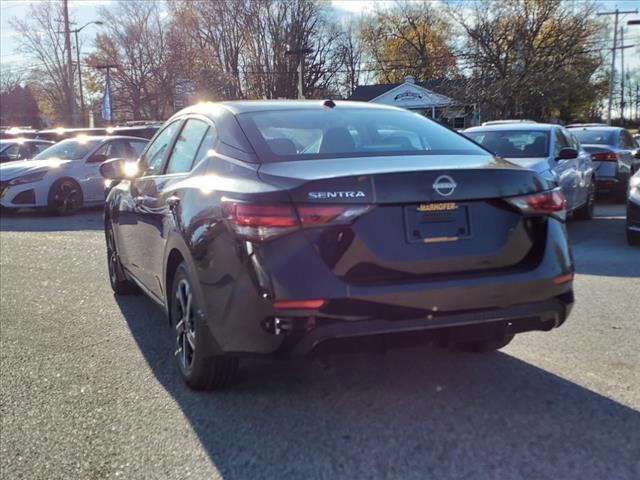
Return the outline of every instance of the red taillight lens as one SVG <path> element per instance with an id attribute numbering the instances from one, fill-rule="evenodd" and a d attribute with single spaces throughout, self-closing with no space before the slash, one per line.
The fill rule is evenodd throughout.
<path id="1" fill-rule="evenodd" d="M 259 205 L 240 203 L 226 203 L 223 208 L 227 219 L 238 225 L 256 227 L 260 226 L 279 227 L 292 227 L 298 225 L 297 217 L 294 210 L 291 206 L 267 205 Z"/>
<path id="2" fill-rule="evenodd" d="M 550 215 L 563 220 L 566 218 L 566 200 L 560 188 L 549 191 L 517 197 L 507 199 L 508 202 L 520 209 L 523 213 L 531 215 Z"/>
<path id="3" fill-rule="evenodd" d="M 240 236 L 249 240 L 258 241 L 266 240 L 292 231 L 297 229 L 317 226 L 349 223 L 370 209 L 369 205 L 342 206 L 336 205 L 303 205 L 296 208 L 290 205 L 272 205 L 254 204 L 229 201 L 224 201 L 223 206 L 224 217 L 234 232 Z"/>
<path id="4" fill-rule="evenodd" d="M 618 161 L 618 157 L 616 153 L 610 152 L 603 152 L 601 153 L 597 153 L 591 154 L 591 160 L 594 161 L 603 161 L 616 162 Z"/>
<path id="5" fill-rule="evenodd" d="M 322 299 L 308 299 L 306 300 L 275 300 L 272 305 L 276 308 L 285 309 L 317 309 L 323 306 L 327 302 Z"/>

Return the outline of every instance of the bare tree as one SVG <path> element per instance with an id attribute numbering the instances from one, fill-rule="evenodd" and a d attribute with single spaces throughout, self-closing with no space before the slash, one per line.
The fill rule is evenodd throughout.
<path id="1" fill-rule="evenodd" d="M 114 110 L 123 118 L 144 119 L 165 118 L 175 110 L 175 95 L 181 75 L 180 71 L 183 64 L 183 52 L 178 48 L 181 44 L 176 38 L 178 32 L 171 27 L 170 20 L 162 17 L 156 3 L 134 1 L 118 3 L 115 9 L 101 9 L 101 15 L 105 23 L 106 33 L 100 34 L 96 37 L 96 52 L 88 58 L 88 63 L 94 66 L 106 63 L 118 65 L 112 73 L 112 82 Z"/>
<path id="2" fill-rule="evenodd" d="M 19 35 L 19 50 L 35 63 L 30 76 L 32 87 L 43 111 L 56 120 L 61 120 L 71 125 L 73 121 L 70 105 L 75 105 L 75 97 L 73 79 L 73 75 L 69 78 L 64 46 L 63 36 L 59 33 L 62 23 L 62 7 L 61 3 L 45 2 L 29 7 L 29 15 L 25 18 L 12 21 L 11 26 Z"/>
<path id="3" fill-rule="evenodd" d="M 585 2 L 580 9 L 575 9 L 560 0 L 493 0 L 489 2 L 469 2 L 464 12 L 451 8 L 449 13 L 456 19 L 466 35 L 466 41 L 462 53 L 472 71 L 469 86 L 479 102 L 489 106 L 495 117 L 521 117 L 548 118 L 559 114 L 560 100 L 568 98 L 567 86 L 571 85 L 570 90 L 589 83 L 601 63 L 600 53 L 591 47 L 594 36 L 602 26 L 593 19 L 594 6 Z"/>

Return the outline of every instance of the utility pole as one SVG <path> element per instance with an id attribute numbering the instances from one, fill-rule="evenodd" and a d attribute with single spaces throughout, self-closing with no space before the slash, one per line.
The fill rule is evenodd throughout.
<path id="1" fill-rule="evenodd" d="M 621 122 L 621 126 L 624 126 L 624 110 L 625 106 L 624 93 L 624 79 L 625 75 L 624 64 L 624 49 L 621 49 L 621 95 L 620 102 Z M 623 47 L 624 44 L 624 27 L 620 26 L 620 42 Z"/>
<path id="2" fill-rule="evenodd" d="M 304 56 L 313 52 L 313 49 L 309 48 L 304 48 L 302 49 L 294 49 L 286 51 L 285 55 L 298 55 L 298 70 L 297 68 L 298 76 L 298 88 L 297 86 L 298 94 L 298 99 L 305 99 L 303 88 L 304 88 L 303 82 L 304 76 Z"/>
<path id="3" fill-rule="evenodd" d="M 74 33 L 75 37 L 76 54 L 79 86 L 80 100 L 81 111 L 80 112 L 80 126 L 84 126 L 86 113 L 85 111 L 84 96 L 82 82 L 82 73 L 80 59 L 80 48 L 78 36 L 79 32 L 83 30 L 86 27 L 93 24 L 98 25 L 103 25 L 103 21 L 92 21 L 87 23 L 81 27 L 73 30 L 69 30 L 69 33 Z M 62 34 L 66 34 L 67 30 L 63 31 L 59 31 L 56 33 Z M 69 24 L 73 24 L 75 22 L 69 22 Z"/>
<path id="4" fill-rule="evenodd" d="M 615 11 L 607 12 L 601 12 L 597 13 L 598 16 L 607 15 L 615 15 L 614 28 L 614 34 L 612 52 L 611 72 L 609 85 L 608 108 L 608 117 L 607 122 L 610 126 L 612 119 L 612 108 L 615 74 L 615 60 L 617 45 L 617 35 L 619 15 L 633 14 L 631 13 L 637 14 L 638 10 L 620 11 L 617 7 Z"/>
<path id="5" fill-rule="evenodd" d="M 71 45 L 70 32 L 68 5 L 68 0 L 63 0 L 64 35 L 65 37 L 65 47 L 67 59 L 67 100 L 69 119 L 75 125 L 75 103 L 73 83 L 73 71 Z"/>

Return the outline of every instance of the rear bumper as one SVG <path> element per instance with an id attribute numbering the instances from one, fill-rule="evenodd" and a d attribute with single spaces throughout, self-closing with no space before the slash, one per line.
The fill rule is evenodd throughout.
<path id="1" fill-rule="evenodd" d="M 287 275 L 279 277 L 253 254 L 242 258 L 229 256 L 217 262 L 226 262 L 225 271 L 229 271 L 232 263 L 237 276 L 213 275 L 208 262 L 201 265 L 209 271 L 207 280 L 201 276 L 203 315 L 220 351 L 238 354 L 258 354 L 307 353 L 328 340 L 355 337 L 371 337 L 399 334 L 415 335 L 450 329 L 469 332 L 475 335 L 486 329 L 493 332 L 502 329 L 509 331 L 548 330 L 562 324 L 569 313 L 573 302 L 572 281 L 556 284 L 554 278 L 571 274 L 574 269 L 564 224 L 550 219 L 544 251 L 538 263 L 529 270 L 457 276 L 440 276 L 415 282 L 366 285 L 347 284 L 328 270 L 315 263 L 318 259 L 304 249 L 291 247 L 279 249 L 287 266 Z M 292 309 L 276 309 L 271 302 L 275 299 L 326 299 L 326 304 L 318 310 Z M 281 325 L 273 325 L 277 318 Z"/>
<path id="2" fill-rule="evenodd" d="M 597 162 L 598 164 L 596 170 L 596 185 L 598 193 L 605 193 L 625 191 L 630 177 L 629 171 L 623 171 L 616 162 Z"/>
<path id="3" fill-rule="evenodd" d="M 278 353 L 294 355 L 307 355 L 313 352 L 324 343 L 347 339 L 357 339 L 383 335 L 388 338 L 388 343 L 392 344 L 404 334 L 410 334 L 415 340 L 438 341 L 455 341 L 487 338 L 536 330 L 547 331 L 559 326 L 566 320 L 573 306 L 573 293 L 569 292 L 563 296 L 542 302 L 517 305 L 490 311 L 472 311 L 431 315 L 427 318 L 400 320 L 373 320 L 353 322 L 335 322 L 317 326 L 304 336 L 291 342 L 285 342 Z"/>

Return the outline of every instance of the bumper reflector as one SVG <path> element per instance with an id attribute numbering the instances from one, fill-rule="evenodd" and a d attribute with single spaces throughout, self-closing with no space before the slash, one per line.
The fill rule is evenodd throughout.
<path id="1" fill-rule="evenodd" d="M 566 274 L 558 276 L 553 278 L 553 282 L 556 284 L 561 284 L 566 283 L 573 280 L 574 279 L 574 275 L 575 274 L 571 273 L 570 274 Z"/>
<path id="2" fill-rule="evenodd" d="M 308 299 L 306 300 L 275 300 L 272 305 L 276 308 L 287 309 L 317 309 L 323 306 L 327 302 L 322 299 Z"/>

